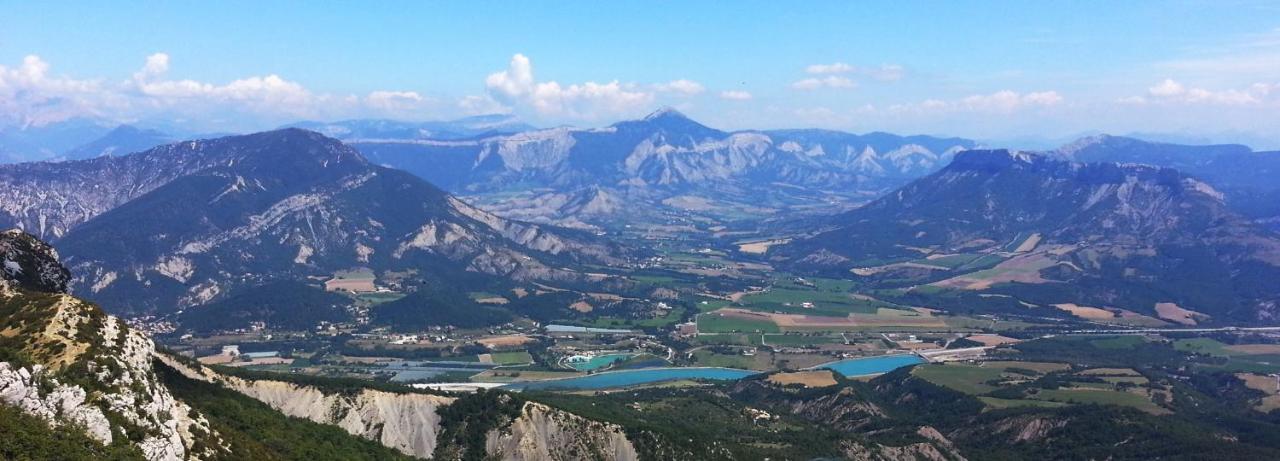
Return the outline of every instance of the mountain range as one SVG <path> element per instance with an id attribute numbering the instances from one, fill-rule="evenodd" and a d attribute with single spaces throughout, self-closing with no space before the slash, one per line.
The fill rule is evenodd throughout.
<path id="1" fill-rule="evenodd" d="M 410 122 L 384 119 L 356 119 L 330 122 L 310 121 L 302 121 L 287 125 L 281 128 L 300 128 L 318 132 L 327 136 L 347 142 L 354 142 L 364 140 L 384 140 L 388 139 L 401 140 L 430 139 L 445 140 L 462 139 L 513 133 L 534 130 L 534 127 L 509 114 L 480 115 L 445 121 Z"/>
<path id="2" fill-rule="evenodd" d="M 1171 305 L 1208 317 L 1241 321 L 1274 321 L 1280 314 L 1280 237 L 1227 208 L 1222 194 L 1204 182 L 1173 169 L 1136 164 L 1070 162 L 1039 154 L 994 150 L 974 150 L 961 153 L 949 166 L 853 211 L 829 219 L 830 228 L 779 247 L 770 254 L 792 269 L 849 275 L 913 290 L 926 283 L 933 289 L 1002 293 L 1043 305 L 1070 303 L 1116 307 L 1156 316 L 1158 304 Z"/>
<path id="3" fill-rule="evenodd" d="M 590 234 L 506 220 L 471 206 L 411 174 L 371 164 L 357 152 L 338 141 L 298 128 L 256 134 L 170 144 L 132 155 L 68 162 L 11 165 L 0 169 L 7 190 L 5 224 L 54 238 L 77 275 L 71 286 L 116 312 L 147 313 L 203 304 L 238 287 L 248 287 L 283 278 L 326 277 L 339 270 L 362 265 L 380 271 L 411 270 L 415 280 L 454 281 L 476 277 L 509 280 L 579 280 L 586 276 L 566 267 L 580 263 L 625 264 L 627 252 Z"/>
<path id="4" fill-rule="evenodd" d="M 1205 181 L 1223 193 L 1227 204 L 1246 216 L 1266 222 L 1275 227 L 1280 226 L 1280 181 L 1275 180 L 1280 173 L 1280 151 L 1256 152 L 1246 146 L 1235 144 L 1209 145 L 1188 145 L 1145 141 L 1126 137 L 1101 135 L 1083 138 L 1048 153 L 1069 160 L 1085 162 L 1103 162 L 1140 163 L 1176 169 Z"/>
<path id="5" fill-rule="evenodd" d="M 468 139 L 352 139 L 347 141 L 374 162 L 404 169 L 453 192 L 467 196 L 505 216 L 590 227 L 606 226 L 620 222 L 664 222 L 672 214 L 708 215 L 722 220 L 751 216 L 767 216 L 782 208 L 804 209 L 814 203 L 859 202 L 944 166 L 957 151 L 976 146 L 967 139 L 873 133 L 861 135 L 825 130 L 721 131 L 701 124 L 668 107 L 639 120 L 625 121 L 594 129 L 556 128 Z"/>

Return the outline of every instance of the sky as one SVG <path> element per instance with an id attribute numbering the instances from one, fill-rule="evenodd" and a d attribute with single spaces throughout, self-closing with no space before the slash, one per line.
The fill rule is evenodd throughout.
<path id="1" fill-rule="evenodd" d="M 1058 139 L 1085 133 L 1157 133 L 1215 140 L 1280 141 L 1280 3 L 1272 1 L 852 2 L 701 1 L 337 2 L 0 2 L 0 126 L 32 126 L 81 117 L 209 131 L 249 131 L 305 119 L 387 118 L 409 120 L 441 120 L 486 113 L 511 113 L 536 126 L 602 126 L 671 105 L 703 123 L 722 129 L 814 128 L 964 136 L 981 139 Z"/>

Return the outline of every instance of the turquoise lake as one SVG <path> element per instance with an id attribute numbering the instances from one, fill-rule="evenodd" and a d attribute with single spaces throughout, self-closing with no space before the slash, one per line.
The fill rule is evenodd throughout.
<path id="1" fill-rule="evenodd" d="M 878 374 L 886 373 L 902 367 L 923 363 L 923 359 L 915 355 L 904 354 L 886 356 L 849 359 L 816 366 L 815 369 L 823 368 L 830 369 L 848 377 Z"/>
<path id="2" fill-rule="evenodd" d="M 725 368 L 670 367 L 606 372 L 585 376 L 562 379 L 515 383 L 502 387 L 503 389 L 520 390 L 540 390 L 557 389 L 572 390 L 616 388 L 667 381 L 686 379 L 725 380 L 735 380 L 757 374 L 755 371 Z"/>

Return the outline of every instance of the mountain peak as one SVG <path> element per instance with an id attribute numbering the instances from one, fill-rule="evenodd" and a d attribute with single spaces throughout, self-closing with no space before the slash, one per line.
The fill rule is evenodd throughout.
<path id="1" fill-rule="evenodd" d="M 711 128 L 691 119 L 674 108 L 664 107 L 657 110 L 640 120 L 620 122 L 612 126 L 623 130 L 649 134 L 660 132 L 669 139 L 682 139 L 700 141 L 709 138 L 720 138 L 728 135 L 725 132 Z"/>
<path id="2" fill-rule="evenodd" d="M 647 115 L 644 119 L 646 121 L 654 121 L 662 119 L 671 119 L 692 120 L 684 114 L 672 107 L 668 106 L 664 106 Z"/>

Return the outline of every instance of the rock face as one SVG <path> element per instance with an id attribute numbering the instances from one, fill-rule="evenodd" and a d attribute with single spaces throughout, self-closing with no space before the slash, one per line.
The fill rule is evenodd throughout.
<path id="1" fill-rule="evenodd" d="M 471 275 L 529 280 L 569 280 L 583 276 L 565 268 L 576 263 L 625 263 L 627 252 L 588 233 L 512 221 L 481 211 L 412 175 L 372 164 L 346 145 L 313 132 L 291 129 L 272 132 L 174 144 L 127 156 L 50 164 L 25 164 L 0 167 L 0 219 L 54 237 L 73 272 L 72 290 L 118 313 L 146 313 L 203 304 L 243 287 L 278 279 L 297 279 L 362 265 L 378 270 L 416 270 L 425 280 L 438 282 Z"/>
<path id="2" fill-rule="evenodd" d="M 0 284 L 0 358 L 0 402 L 47 420 L 55 426 L 72 425 L 83 428 L 89 436 L 107 445 L 132 439 L 148 460 L 198 459 L 213 456 L 214 452 L 191 453 L 197 434 L 211 434 L 207 422 L 170 394 L 150 368 L 154 345 L 149 339 L 92 305 L 60 291 L 65 285 L 65 270 L 55 261 L 56 253 L 30 235 L 14 232 L 0 233 L 0 251 L 11 264 Z"/>
<path id="3" fill-rule="evenodd" d="M 354 435 L 373 440 L 409 455 L 420 457 L 430 457 L 436 447 L 440 424 L 438 409 L 452 402 L 453 398 L 422 394 L 402 394 L 364 389 L 354 393 L 325 392 L 316 388 L 278 381 L 245 379 L 221 375 L 207 368 L 196 368 L 160 354 L 160 360 L 189 378 L 215 383 L 258 400 L 287 415 L 307 419 L 317 423 L 335 425 Z"/>
<path id="4" fill-rule="evenodd" d="M 345 139 L 376 163 L 402 168 L 454 192 L 482 197 L 491 193 L 500 198 L 483 203 L 506 216 L 587 225 L 647 211 L 638 207 L 609 207 L 608 196 L 658 209 L 684 209 L 663 202 L 674 197 L 692 195 L 706 201 L 730 203 L 702 211 L 713 212 L 720 208 L 796 203 L 828 195 L 830 190 L 881 192 L 944 166 L 959 150 L 975 147 L 972 141 L 957 138 L 945 139 L 922 136 L 903 137 L 882 133 L 862 135 L 820 130 L 794 130 L 726 132 L 704 126 L 671 109 L 662 109 L 641 120 L 626 121 L 596 129 L 557 128 L 467 139 L 380 138 L 376 139 L 353 137 Z M 534 190 L 514 201 L 509 192 Z M 604 193 L 604 202 L 593 202 Z"/>
<path id="5" fill-rule="evenodd" d="M 627 439 L 621 427 L 594 421 L 532 402 L 526 402 L 519 416 L 506 428 L 490 431 L 486 439 L 486 449 L 489 455 L 502 459 L 518 461 L 604 459 L 619 461 L 634 461 L 638 458 L 635 448 Z"/>
<path id="6" fill-rule="evenodd" d="M 1234 210 L 1246 216 L 1268 224 L 1271 228 L 1280 230 L 1280 181 L 1274 180 L 1280 172 L 1280 152 L 1255 152 L 1243 145 L 1184 145 L 1146 141 L 1123 137 L 1102 135 L 1083 138 L 1049 153 L 1051 155 L 1079 162 L 1110 162 L 1139 163 L 1176 169 L 1206 182 L 1223 193 L 1224 201 Z"/>
<path id="7" fill-rule="evenodd" d="M 52 247 L 32 236 L 16 229 L 11 229 L 0 234 L 0 265 L 0 279 L 12 283 L 14 287 L 32 291 L 50 293 L 62 293 L 66 291 L 70 276 L 69 271 L 58 262 L 58 254 Z"/>
<path id="8" fill-rule="evenodd" d="M 437 451 L 441 429 L 440 409 L 453 403 L 455 398 L 428 394 L 398 393 L 364 389 L 354 393 L 328 392 L 314 387 L 269 380 L 251 380 L 221 375 L 208 368 L 197 368 L 160 354 L 159 359 L 189 378 L 212 382 L 254 398 L 285 414 L 339 427 L 351 434 L 373 440 L 412 456 L 430 458 Z M 627 439 L 621 427 L 587 419 L 537 403 L 525 402 L 518 416 L 486 434 L 485 450 L 490 458 L 509 460 L 581 460 L 608 459 L 626 461 L 638 459 L 635 448 Z"/>

